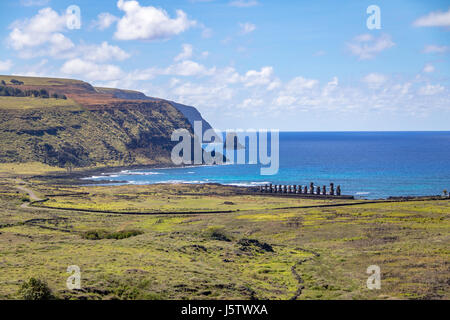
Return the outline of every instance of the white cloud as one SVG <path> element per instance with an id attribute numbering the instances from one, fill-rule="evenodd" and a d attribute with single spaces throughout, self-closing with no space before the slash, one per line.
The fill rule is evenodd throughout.
<path id="1" fill-rule="evenodd" d="M 129 58 L 131 56 L 127 52 L 123 51 L 120 47 L 111 45 L 105 41 L 98 45 L 86 45 L 80 46 L 79 50 L 84 59 L 92 61 L 103 62 L 107 61 L 114 60 L 122 61 Z"/>
<path id="2" fill-rule="evenodd" d="M 114 65 L 106 64 L 98 64 L 77 58 L 65 62 L 61 69 L 62 73 L 70 75 L 77 75 L 92 81 L 99 80 L 104 81 L 108 81 L 120 79 L 123 75 L 122 70 L 118 67 Z"/>
<path id="3" fill-rule="evenodd" d="M 37 14 L 30 19 L 26 19 L 21 21 L 15 21 L 10 27 L 12 30 L 8 36 L 7 43 L 14 49 L 18 51 L 20 56 L 24 58 L 28 58 L 41 55 L 48 55 L 55 56 L 67 54 L 75 47 L 71 40 L 64 36 L 62 32 L 66 31 L 66 15 L 60 15 L 50 8 L 45 8 L 40 10 Z"/>
<path id="4" fill-rule="evenodd" d="M 234 7 L 238 7 L 242 8 L 247 7 L 251 7 L 259 5 L 259 2 L 255 0 L 235 0 L 230 2 L 229 1 L 229 5 Z"/>
<path id="5" fill-rule="evenodd" d="M 0 60 L 0 72 L 7 71 L 9 71 L 13 64 L 11 60 L 6 60 L 4 61 Z"/>
<path id="6" fill-rule="evenodd" d="M 196 24 L 197 21 L 189 20 L 185 12 L 181 10 L 176 10 L 176 18 L 172 19 L 165 10 L 151 6 L 143 7 L 136 1 L 130 1 L 119 0 L 116 6 L 126 14 L 117 22 L 117 29 L 115 33 L 115 38 L 121 40 L 151 40 L 166 39 L 179 34 L 187 30 Z"/>
<path id="7" fill-rule="evenodd" d="M 186 60 L 191 58 L 193 54 L 193 46 L 190 44 L 183 44 L 182 47 L 182 52 L 173 59 L 176 61 Z"/>
<path id="8" fill-rule="evenodd" d="M 427 85 L 420 88 L 418 93 L 421 95 L 425 95 L 427 96 L 434 95 L 443 91 L 444 91 L 444 87 L 438 84 L 434 85 L 428 84 Z"/>
<path id="9" fill-rule="evenodd" d="M 273 74 L 273 67 L 268 66 L 266 67 L 262 67 L 260 71 L 252 70 L 247 71 L 245 75 L 246 76 L 243 76 L 241 80 L 244 84 L 246 87 L 250 87 L 263 85 L 267 85 L 271 83 L 271 79 Z"/>
<path id="10" fill-rule="evenodd" d="M 450 51 L 450 47 L 446 46 L 426 45 L 423 51 L 425 53 L 445 53 Z"/>
<path id="11" fill-rule="evenodd" d="M 371 73 L 367 75 L 361 80 L 364 82 L 369 86 L 367 87 L 374 89 L 378 88 L 382 85 L 387 81 L 387 77 L 385 75 L 377 73 Z"/>
<path id="12" fill-rule="evenodd" d="M 264 102 L 264 100 L 263 99 L 259 99 L 247 98 L 242 103 L 237 106 L 240 108 L 247 109 L 251 109 L 257 107 L 259 107 L 263 106 Z"/>
<path id="13" fill-rule="evenodd" d="M 327 84 L 323 89 L 323 95 L 326 96 L 330 94 L 330 93 L 336 89 L 339 83 L 339 81 L 337 77 L 335 75 L 331 81 L 327 83 Z"/>
<path id="14" fill-rule="evenodd" d="M 354 38 L 352 42 L 347 44 L 348 48 L 352 54 L 358 56 L 359 60 L 364 60 L 373 58 L 381 52 L 394 46 L 395 44 L 391 39 L 390 35 L 384 34 L 380 35 L 378 38 L 373 36 L 369 34 L 363 34 Z"/>
<path id="15" fill-rule="evenodd" d="M 239 25 L 241 30 L 241 34 L 248 34 L 256 30 L 256 25 L 255 25 L 251 23 L 248 22 L 244 23 L 239 23 Z"/>
<path id="16" fill-rule="evenodd" d="M 130 57 L 130 55 L 117 46 L 110 45 L 105 41 L 100 44 L 81 44 L 77 46 L 67 37 L 63 33 L 68 31 L 66 24 L 66 15 L 60 15 L 51 8 L 45 8 L 40 10 L 36 15 L 29 19 L 14 22 L 11 26 L 11 31 L 7 40 L 8 44 L 14 49 L 19 52 L 19 57 L 27 59 L 42 56 L 48 56 L 60 59 L 71 59 L 80 58 L 84 60 L 104 62 L 111 60 L 117 60 L 121 61 Z"/>
<path id="17" fill-rule="evenodd" d="M 450 8 L 448 11 L 444 12 L 439 11 L 435 12 L 432 12 L 425 16 L 418 18 L 414 23 L 415 26 L 422 27 L 449 27 L 450 25 Z"/>
<path id="18" fill-rule="evenodd" d="M 119 20 L 119 18 L 107 12 L 102 12 L 104 13 L 100 13 L 97 17 L 97 20 L 93 22 L 94 27 L 95 27 L 100 30 L 104 30 L 110 27 L 111 25 Z"/>
<path id="19" fill-rule="evenodd" d="M 298 76 L 289 81 L 286 86 L 286 92 L 292 93 L 296 93 L 301 92 L 305 90 L 310 90 L 317 86 L 318 84 L 318 80 L 312 79 L 308 79 L 301 76 Z"/>
<path id="20" fill-rule="evenodd" d="M 215 73 L 215 68 L 208 69 L 204 66 L 196 62 L 190 60 L 186 60 L 179 63 L 170 66 L 161 72 L 160 74 L 170 75 L 185 76 L 200 76 L 211 75 Z"/>
<path id="21" fill-rule="evenodd" d="M 424 66 L 423 72 L 428 73 L 434 72 L 435 71 L 435 67 L 432 64 L 428 63 Z"/>
<path id="22" fill-rule="evenodd" d="M 290 106 L 294 104 L 297 100 L 298 99 L 292 96 L 281 95 L 277 97 L 274 102 L 277 106 Z"/>

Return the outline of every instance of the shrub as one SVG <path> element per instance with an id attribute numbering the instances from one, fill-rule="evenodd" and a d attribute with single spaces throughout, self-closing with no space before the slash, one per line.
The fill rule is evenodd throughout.
<path id="1" fill-rule="evenodd" d="M 51 290 L 48 286 L 46 282 L 35 278 L 30 278 L 29 281 L 23 283 L 19 290 L 19 295 L 25 300 L 49 300 L 54 298 Z"/>
<path id="2" fill-rule="evenodd" d="M 230 242 L 231 240 L 229 236 L 227 234 L 222 228 L 218 227 L 210 227 L 205 233 L 206 237 L 212 240 L 216 240 Z"/>
<path id="3" fill-rule="evenodd" d="M 10 82 L 13 84 L 18 85 L 22 85 L 25 83 L 23 82 L 15 79 L 11 79 Z"/>
<path id="4" fill-rule="evenodd" d="M 137 230 L 126 230 L 114 232 L 109 232 L 105 230 L 91 230 L 82 234 L 83 239 L 93 240 L 110 239 L 114 239 L 119 240 L 135 236 L 142 234 L 144 232 Z"/>

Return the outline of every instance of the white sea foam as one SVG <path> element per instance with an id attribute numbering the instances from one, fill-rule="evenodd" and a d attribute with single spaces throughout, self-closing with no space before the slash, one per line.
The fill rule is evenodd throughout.
<path id="1" fill-rule="evenodd" d="M 223 185 L 228 185 L 242 187 L 249 187 L 265 185 L 271 183 L 269 182 L 242 182 L 240 183 L 226 183 Z"/>

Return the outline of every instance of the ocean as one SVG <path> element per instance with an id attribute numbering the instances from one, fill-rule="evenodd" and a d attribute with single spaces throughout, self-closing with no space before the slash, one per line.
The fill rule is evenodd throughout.
<path id="1" fill-rule="evenodd" d="M 105 180 L 118 183 L 141 184 L 168 183 L 218 183 L 226 185 L 249 186 L 256 186 L 268 183 L 305 185 L 313 182 L 317 185 L 327 185 L 331 182 L 341 186 L 342 194 L 353 195 L 357 198 L 375 199 L 399 196 L 440 195 L 444 189 L 450 191 L 450 132 L 280 132 L 280 163 L 277 175 L 265 176 L 260 175 L 260 164 L 198 166 L 175 168 L 170 168 L 131 170 L 125 170 L 121 172 L 106 172 L 101 175 L 86 178 L 96 181 Z"/>

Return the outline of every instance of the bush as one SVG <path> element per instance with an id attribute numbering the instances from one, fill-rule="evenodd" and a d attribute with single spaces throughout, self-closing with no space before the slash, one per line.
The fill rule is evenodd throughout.
<path id="1" fill-rule="evenodd" d="M 109 232 L 105 230 L 92 230 L 86 232 L 82 234 L 83 239 L 93 240 L 110 239 L 114 239 L 119 240 L 135 236 L 142 234 L 144 232 L 137 230 L 128 230 L 113 232 Z"/>
<path id="2" fill-rule="evenodd" d="M 221 241 L 230 242 L 231 240 L 229 236 L 227 234 L 222 228 L 216 227 L 210 227 L 206 232 L 206 237 L 212 240 L 217 240 Z"/>
<path id="3" fill-rule="evenodd" d="M 11 79 L 10 82 L 13 84 L 18 85 L 22 85 L 25 83 L 23 82 L 15 79 Z"/>
<path id="4" fill-rule="evenodd" d="M 54 298 L 51 290 L 48 286 L 46 282 L 35 278 L 30 278 L 29 281 L 22 284 L 19 290 L 19 295 L 25 300 L 50 300 Z"/>

